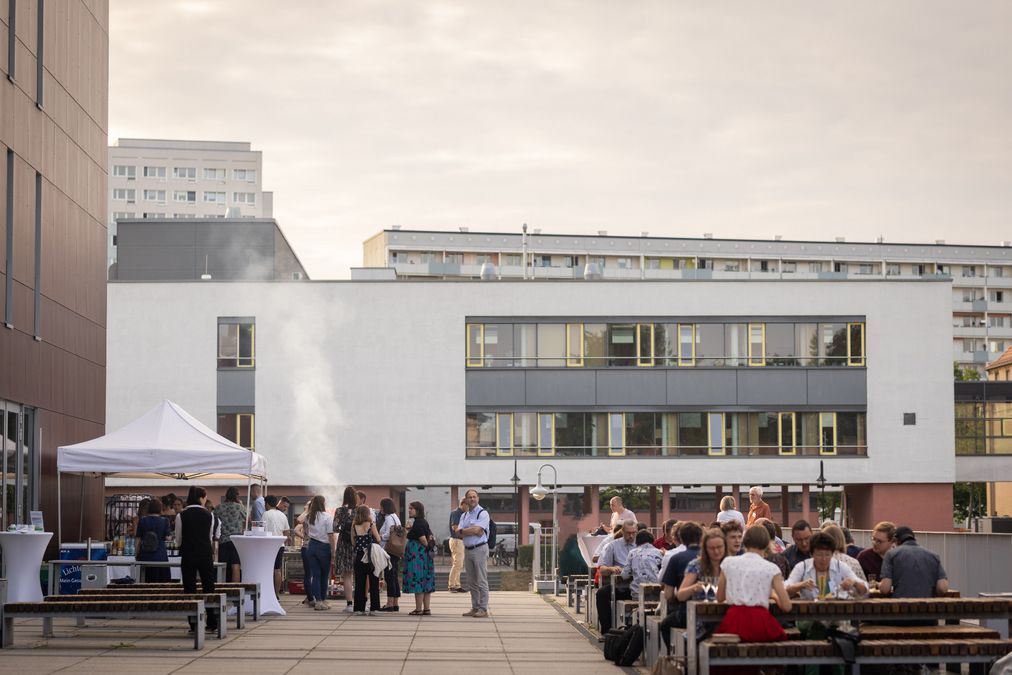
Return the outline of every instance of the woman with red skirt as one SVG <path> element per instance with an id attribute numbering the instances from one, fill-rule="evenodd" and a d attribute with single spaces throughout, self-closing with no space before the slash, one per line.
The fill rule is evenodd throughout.
<path id="1" fill-rule="evenodd" d="M 766 528 L 761 525 L 754 525 L 745 532 L 742 544 L 746 551 L 744 555 L 727 557 L 722 561 L 717 593 L 717 600 L 731 605 L 715 632 L 736 634 L 745 642 L 773 642 L 787 639 L 786 632 L 767 609 L 772 596 L 781 610 L 789 611 L 792 607 L 780 568 L 762 557 L 771 541 Z M 758 673 L 758 668 L 720 668 L 720 673 Z"/>

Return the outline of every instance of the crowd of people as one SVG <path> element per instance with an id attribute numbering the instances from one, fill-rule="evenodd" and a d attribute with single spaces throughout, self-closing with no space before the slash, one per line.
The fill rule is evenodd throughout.
<path id="1" fill-rule="evenodd" d="M 791 545 L 785 545 L 779 525 L 771 520 L 770 507 L 763 502 L 761 487 L 750 489 L 750 508 L 747 516 L 738 511 L 732 497 L 723 497 L 717 517 L 710 523 L 665 521 L 662 535 L 655 539 L 618 498 L 612 500 L 611 536 L 598 547 L 597 558 L 603 589 L 610 587 L 610 577 L 616 577 L 614 600 L 637 598 L 641 583 L 661 584 L 668 611 L 659 631 L 667 643 L 671 627 L 686 627 L 686 603 L 692 600 L 718 600 L 732 605 L 716 632 L 735 634 L 745 641 L 770 641 L 786 639 L 783 628 L 767 610 L 771 602 L 788 611 L 793 600 L 838 597 L 866 598 L 871 592 L 905 598 L 942 596 L 948 591 L 948 581 L 938 555 L 918 545 L 912 528 L 882 521 L 875 526 L 868 548 L 857 547 L 848 529 L 828 520 L 816 529 L 803 519 L 791 525 Z M 611 593 L 603 590 L 597 594 L 597 613 L 602 637 L 612 628 Z"/>

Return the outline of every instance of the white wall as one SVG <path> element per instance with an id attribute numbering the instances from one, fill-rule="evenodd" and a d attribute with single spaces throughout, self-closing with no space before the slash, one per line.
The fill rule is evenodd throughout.
<path id="1" fill-rule="evenodd" d="M 464 460 L 464 325 L 466 316 L 668 315 L 672 316 L 865 315 L 867 320 L 869 457 L 826 459 L 826 476 L 833 483 L 904 482 L 952 482 L 954 474 L 950 283 L 933 281 L 752 281 L 740 282 L 479 282 L 109 283 L 108 429 L 115 429 L 167 396 L 213 428 L 215 420 L 215 330 L 218 316 L 256 316 L 256 448 L 268 457 L 272 483 L 291 485 L 506 485 L 513 472 L 512 460 Z M 561 484 L 812 482 L 818 474 L 818 457 L 555 459 Z M 520 478 L 532 483 L 540 459 L 520 460 Z M 917 412 L 917 426 L 902 426 L 902 413 Z"/>

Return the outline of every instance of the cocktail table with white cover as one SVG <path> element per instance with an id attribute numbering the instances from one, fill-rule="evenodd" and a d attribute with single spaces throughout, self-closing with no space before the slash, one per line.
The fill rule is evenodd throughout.
<path id="1" fill-rule="evenodd" d="M 274 586 L 274 562 L 278 552 L 284 544 L 286 538 L 282 536 L 265 536 L 233 535 L 229 538 L 234 544 L 240 558 L 243 583 L 259 583 L 261 594 L 260 614 L 269 614 L 286 615 L 277 598 Z M 252 600 L 247 598 L 246 612 L 252 613 Z"/>
<path id="2" fill-rule="evenodd" d="M 40 570 L 46 548 L 53 536 L 52 532 L 0 532 L 0 546 L 3 552 L 3 559 L 8 581 L 7 591 L 8 593 L 7 602 L 41 602 L 43 598 L 40 581 Z"/>

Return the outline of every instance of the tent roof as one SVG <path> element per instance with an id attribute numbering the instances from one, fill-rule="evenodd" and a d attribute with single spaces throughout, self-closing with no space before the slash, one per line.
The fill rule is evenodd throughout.
<path id="1" fill-rule="evenodd" d="M 96 439 L 58 448 L 58 472 L 94 475 L 113 475 L 135 478 L 215 479 L 252 477 L 266 480 L 266 461 L 263 456 L 235 444 L 212 431 L 170 400 L 163 400 L 160 404 L 124 427 Z"/>

